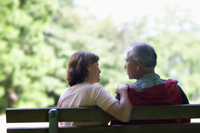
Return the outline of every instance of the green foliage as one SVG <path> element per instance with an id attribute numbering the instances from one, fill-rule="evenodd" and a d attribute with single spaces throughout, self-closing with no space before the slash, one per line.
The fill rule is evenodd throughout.
<path id="1" fill-rule="evenodd" d="M 40 81 L 45 78 L 44 76 L 49 74 L 55 68 L 51 64 L 52 60 L 50 59 L 55 58 L 52 47 L 47 43 L 45 41 L 45 37 L 44 35 L 46 27 L 50 20 L 56 7 L 55 7 L 50 4 L 57 4 L 52 0 L 48 1 L 32 0 L 28 1 L 20 0 L 11 0 L 5 2 L 1 1 L 0 7 L 1 11 L 0 16 L 1 16 L 0 31 L 0 44 L 1 42 L 0 51 L 0 65 L 2 69 L 0 71 L 0 88 L 3 93 L 0 98 L 3 103 L 0 108 L 1 110 L 7 107 L 18 107 L 19 104 L 21 108 L 22 107 L 27 107 L 47 106 L 54 103 L 50 99 L 46 93 L 47 91 L 46 84 L 44 83 L 41 84 Z M 44 103 L 44 99 L 46 99 Z M 54 86 L 54 84 L 51 85 Z M 40 101 L 43 100 L 43 102 Z M 16 103 L 16 105 L 13 104 Z"/>
<path id="2" fill-rule="evenodd" d="M 116 69 L 123 70 L 123 65 L 121 66 L 118 60 L 121 54 L 119 54 L 121 50 L 121 45 L 120 45 L 117 37 L 119 34 L 116 27 L 114 26 L 112 21 L 108 18 L 102 21 L 98 21 L 91 15 L 86 15 L 81 13 L 79 14 L 76 13 L 78 9 L 74 11 L 71 7 L 66 8 L 66 6 L 62 5 L 55 17 L 61 16 L 63 17 L 59 17 L 59 21 L 57 20 L 53 21 L 52 24 L 51 29 L 48 30 L 51 35 L 47 39 L 50 44 L 55 47 L 56 51 L 57 59 L 61 61 L 62 67 L 66 69 L 66 64 L 69 57 L 76 51 L 80 50 L 91 51 L 97 54 L 100 58 L 100 62 L 99 62 L 102 73 L 101 74 L 101 80 L 100 84 L 101 84 L 110 92 L 114 95 L 113 91 L 115 91 L 117 86 L 117 82 L 116 78 L 117 76 L 121 77 L 122 75 L 120 73 L 116 73 Z M 61 13 L 65 9 L 71 9 L 66 13 Z M 68 24 L 73 24 L 73 26 L 68 27 Z M 126 80 L 121 80 L 120 83 L 122 83 Z M 128 77 L 125 74 L 124 72 L 124 77 Z M 72 18 L 68 16 L 73 16 Z"/>
<path id="3" fill-rule="evenodd" d="M 75 51 L 82 50 L 90 51 L 96 53 L 100 58 L 99 64 L 101 71 L 101 80 L 99 84 L 103 85 L 109 93 L 115 96 L 115 91 L 118 84 L 123 83 L 131 83 L 135 81 L 129 80 L 124 67 L 126 52 L 132 42 L 145 41 L 153 45 L 157 53 L 158 57 L 156 72 L 163 78 L 172 78 L 179 81 L 180 85 L 186 93 L 190 100 L 198 99 L 200 93 L 199 88 L 200 84 L 197 79 L 199 79 L 200 61 L 198 54 L 200 47 L 198 43 L 199 33 L 199 24 L 193 22 L 190 12 L 184 9 L 169 7 L 167 5 L 163 13 L 163 18 L 151 18 L 148 16 L 133 19 L 133 23 L 129 24 L 125 24 L 121 27 L 116 27 L 109 17 L 102 20 L 97 20 L 94 15 L 88 14 L 87 9 L 79 7 L 73 6 L 72 0 L 53 1 L 53 0 L 8 0 L 4 1 L 0 1 L 0 81 L 0 113 L 5 111 L 5 107 L 39 107 L 56 106 L 59 96 L 68 86 L 65 80 L 67 63 L 68 59 Z"/>
<path id="4" fill-rule="evenodd" d="M 173 8 L 166 6 L 165 14 L 163 18 L 157 18 L 155 30 L 158 26 L 163 28 L 156 30 L 157 34 L 148 38 L 149 42 L 154 46 L 157 52 L 158 56 L 158 64 L 157 66 L 159 73 L 164 73 L 163 77 L 176 79 L 179 83 L 189 98 L 190 99 L 197 99 L 199 94 L 199 85 L 198 80 L 200 77 L 199 73 L 200 60 L 198 54 L 200 47 L 198 43 L 199 31 L 200 30 L 199 25 L 192 20 L 192 16 L 190 12 L 179 7 Z M 163 26 L 164 23 L 167 28 L 165 28 Z"/>

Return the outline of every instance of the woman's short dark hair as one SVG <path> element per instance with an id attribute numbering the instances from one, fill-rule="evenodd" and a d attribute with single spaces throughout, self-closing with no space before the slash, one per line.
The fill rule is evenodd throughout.
<path id="1" fill-rule="evenodd" d="M 70 57 L 68 61 L 67 72 L 67 74 L 66 79 L 69 85 L 72 86 L 78 83 L 80 83 L 84 82 L 85 79 L 88 75 L 88 71 L 87 67 L 88 65 L 99 61 L 99 57 L 95 54 L 87 51 L 78 51 L 76 52 L 72 55 Z"/>

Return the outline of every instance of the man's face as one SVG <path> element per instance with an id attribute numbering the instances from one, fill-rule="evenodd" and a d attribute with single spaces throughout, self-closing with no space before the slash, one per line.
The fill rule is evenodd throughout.
<path id="1" fill-rule="evenodd" d="M 126 56 L 126 63 L 124 67 L 126 70 L 127 68 L 127 73 L 129 77 L 129 79 L 136 79 L 136 77 L 137 73 L 135 72 L 137 72 L 136 69 L 137 66 L 134 60 L 134 62 L 131 62 L 131 59 L 129 57 L 130 52 L 128 52 Z"/>

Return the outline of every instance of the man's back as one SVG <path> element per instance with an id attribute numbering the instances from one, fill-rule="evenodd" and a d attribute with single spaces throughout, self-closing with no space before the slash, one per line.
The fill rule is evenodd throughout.
<path id="1" fill-rule="evenodd" d="M 129 85 L 129 89 L 130 88 L 128 92 L 129 99 L 132 105 L 135 106 L 161 105 L 166 105 L 185 104 L 189 104 L 188 100 L 181 88 L 178 87 L 177 82 L 177 81 L 171 79 L 167 80 L 160 79 L 159 75 L 155 74 L 151 73 L 153 74 L 148 74 L 144 75 L 134 83 Z M 160 123 L 179 123 L 190 122 L 190 119 L 186 119 L 182 120 L 180 119 L 176 119 L 178 120 L 164 120 L 138 121 L 130 121 L 124 124 L 141 124 Z M 111 122 L 112 126 L 114 124 L 119 124 L 119 122 Z M 149 80 L 147 79 L 152 78 Z M 149 88 L 146 87 L 148 86 Z"/>
<path id="2" fill-rule="evenodd" d="M 181 88 L 177 85 L 177 81 L 171 79 L 167 80 L 161 79 L 159 75 L 155 74 L 155 69 L 157 62 L 157 55 L 154 49 L 150 44 L 143 42 L 138 42 L 133 45 L 126 55 L 126 62 L 124 67 L 127 71 L 127 76 L 128 74 L 129 79 L 134 79 L 138 80 L 134 83 L 129 85 L 129 89 L 128 93 L 129 99 L 131 103 L 133 106 L 164 105 L 186 104 L 189 104 L 188 100 L 185 94 Z M 186 120 L 175 120 L 143 121 L 130 121 L 124 124 L 132 124 L 163 123 L 171 123 L 190 122 L 190 118 Z M 111 124 L 117 124 L 120 122 L 111 122 Z M 116 98 L 120 98 L 118 94 Z"/>

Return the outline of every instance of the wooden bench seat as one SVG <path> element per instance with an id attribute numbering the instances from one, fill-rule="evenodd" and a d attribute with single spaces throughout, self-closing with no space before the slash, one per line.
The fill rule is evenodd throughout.
<path id="1" fill-rule="evenodd" d="M 98 107 L 78 107 L 74 108 L 6 108 L 6 117 L 7 123 L 18 123 L 41 122 L 50 122 L 49 127 L 7 127 L 7 133 L 91 133 L 131 133 L 129 132 L 138 133 L 196 133 L 200 132 L 200 123 L 179 123 L 161 124 L 127 125 L 119 125 L 111 126 L 107 125 L 103 126 L 84 126 L 62 127 L 58 127 L 58 122 L 65 121 L 89 122 L 98 121 L 105 121 L 116 120 L 115 118 L 108 114 Z M 171 119 L 177 119 L 196 118 L 200 118 L 200 104 L 187 104 L 183 105 L 173 105 L 151 106 L 133 106 L 131 114 L 131 120 L 148 120 Z"/>

